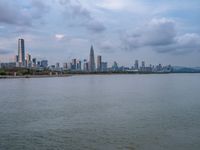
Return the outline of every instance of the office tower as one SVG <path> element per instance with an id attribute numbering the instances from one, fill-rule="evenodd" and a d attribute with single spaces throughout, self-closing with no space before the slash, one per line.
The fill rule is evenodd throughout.
<path id="1" fill-rule="evenodd" d="M 145 68 L 145 63 L 146 62 L 142 61 L 142 68 Z"/>
<path id="2" fill-rule="evenodd" d="M 139 61 L 137 60 L 135 60 L 134 69 L 138 70 L 139 68 Z"/>
<path id="3" fill-rule="evenodd" d="M 31 56 L 32 55 L 28 54 L 26 56 L 26 67 L 29 67 L 30 69 L 31 65 Z"/>
<path id="4" fill-rule="evenodd" d="M 33 58 L 32 61 L 33 65 L 32 63 L 32 67 L 36 67 L 37 60 L 35 59 L 37 58 Z"/>
<path id="5" fill-rule="evenodd" d="M 37 68 L 40 68 L 41 66 L 41 62 L 39 61 L 37 61 Z"/>
<path id="6" fill-rule="evenodd" d="M 18 42 L 18 61 L 20 65 L 20 66 L 24 66 L 25 64 L 25 44 L 24 39 L 19 39 Z"/>
<path id="7" fill-rule="evenodd" d="M 108 71 L 107 64 L 107 62 L 102 62 L 101 65 L 103 73 L 104 72 Z"/>
<path id="8" fill-rule="evenodd" d="M 82 66 L 80 65 L 82 65 L 81 61 L 78 61 L 77 64 L 77 70 L 80 71 L 82 70 Z"/>
<path id="9" fill-rule="evenodd" d="M 57 61 L 56 65 L 56 69 L 59 69 L 60 67 L 60 65 Z"/>
<path id="10" fill-rule="evenodd" d="M 92 45 L 90 51 L 89 64 L 89 70 L 90 72 L 94 72 L 95 70 L 95 64 L 94 51 L 93 46 Z"/>
<path id="11" fill-rule="evenodd" d="M 118 65 L 116 61 L 114 61 L 112 68 L 113 71 L 118 71 Z"/>
<path id="12" fill-rule="evenodd" d="M 17 64 L 18 60 L 18 55 L 16 55 L 15 57 L 15 61 Z"/>
<path id="13" fill-rule="evenodd" d="M 63 66 L 64 69 L 68 69 L 68 64 L 66 63 L 64 63 Z"/>
<path id="14" fill-rule="evenodd" d="M 42 60 L 41 63 L 41 67 L 43 68 L 47 68 L 48 66 L 48 60 Z"/>
<path id="15" fill-rule="evenodd" d="M 83 70 L 86 72 L 90 71 L 89 70 L 89 64 L 85 58 L 84 60 Z"/>
<path id="16" fill-rule="evenodd" d="M 72 64 L 71 68 L 72 70 L 76 70 L 77 68 L 77 60 L 76 59 L 72 59 Z"/>
<path id="17" fill-rule="evenodd" d="M 102 63 L 102 57 L 101 56 L 97 56 L 97 70 L 98 72 L 102 71 L 102 65 L 101 67 Z"/>

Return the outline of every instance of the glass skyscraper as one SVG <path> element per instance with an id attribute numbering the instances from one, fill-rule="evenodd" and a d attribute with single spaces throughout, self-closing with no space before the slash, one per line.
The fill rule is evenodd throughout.
<path id="1" fill-rule="evenodd" d="M 95 72 L 96 69 L 94 68 L 96 68 L 95 65 L 94 50 L 92 45 L 90 51 L 89 65 L 89 71 L 91 72 Z"/>
<path id="2" fill-rule="evenodd" d="M 18 61 L 20 65 L 20 66 L 24 66 L 25 64 L 25 44 L 24 39 L 19 39 L 18 42 Z"/>

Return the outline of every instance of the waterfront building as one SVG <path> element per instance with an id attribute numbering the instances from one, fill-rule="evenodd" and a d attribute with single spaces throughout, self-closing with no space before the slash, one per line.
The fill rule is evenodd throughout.
<path id="1" fill-rule="evenodd" d="M 92 45 L 90 51 L 89 64 L 89 71 L 91 72 L 95 72 L 96 69 L 94 68 L 96 68 L 95 65 L 94 50 Z"/>
<path id="2" fill-rule="evenodd" d="M 59 69 L 60 67 L 60 65 L 58 61 L 56 64 L 56 69 Z"/>
<path id="3" fill-rule="evenodd" d="M 85 58 L 84 60 L 83 70 L 86 72 L 90 71 L 89 70 L 89 64 Z"/>
<path id="4" fill-rule="evenodd" d="M 115 60 L 112 67 L 112 71 L 118 71 L 119 67 L 118 69 L 118 65 L 116 61 Z"/>
<path id="5" fill-rule="evenodd" d="M 47 68 L 48 66 L 48 60 L 42 60 L 41 63 L 41 67 L 43 68 Z"/>
<path id="6" fill-rule="evenodd" d="M 63 69 L 66 70 L 68 69 L 68 64 L 66 63 L 63 64 Z"/>
<path id="7" fill-rule="evenodd" d="M 99 56 L 97 56 L 97 71 L 100 72 L 102 71 L 102 58 L 99 54 Z"/>
<path id="8" fill-rule="evenodd" d="M 139 61 L 137 60 L 135 60 L 134 69 L 137 70 L 139 69 Z"/>
<path id="9" fill-rule="evenodd" d="M 32 61 L 32 67 L 36 68 L 37 66 L 37 62 L 36 58 L 33 58 Z"/>
<path id="10" fill-rule="evenodd" d="M 101 63 L 102 71 L 103 72 L 107 72 L 108 71 L 108 67 L 107 62 L 103 62 Z"/>
<path id="11" fill-rule="evenodd" d="M 24 67 L 25 65 L 25 44 L 24 39 L 18 39 L 18 62 L 21 67 Z"/>
<path id="12" fill-rule="evenodd" d="M 146 62 L 142 61 L 142 68 L 145 68 L 145 63 Z"/>
<path id="13" fill-rule="evenodd" d="M 27 53 L 26 58 L 26 67 L 31 68 L 32 65 L 31 60 L 31 55 Z"/>
<path id="14" fill-rule="evenodd" d="M 37 68 L 40 68 L 41 64 L 41 62 L 39 61 L 37 61 Z"/>
<path id="15" fill-rule="evenodd" d="M 77 60 L 76 59 L 72 59 L 72 64 L 71 68 L 72 70 L 76 70 L 77 68 Z"/>
<path id="16" fill-rule="evenodd" d="M 75 70 L 81 71 L 82 70 L 82 66 L 80 65 L 82 65 L 81 61 L 78 61 L 77 64 L 77 68 L 76 66 L 77 69 Z"/>

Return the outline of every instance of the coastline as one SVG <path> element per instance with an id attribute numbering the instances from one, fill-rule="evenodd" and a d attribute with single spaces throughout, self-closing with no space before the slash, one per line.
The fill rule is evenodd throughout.
<path id="1" fill-rule="evenodd" d="M 50 75 L 26 75 L 16 76 L 12 75 L 14 76 L 8 75 L 0 75 L 0 79 L 13 79 L 28 78 L 48 78 L 63 77 L 68 77 L 76 75 L 80 76 L 78 75 L 145 75 L 160 74 L 176 74 L 175 72 L 173 73 L 160 72 L 158 73 L 159 72 L 155 73 L 140 73 L 142 72 L 138 73 L 121 73 L 117 72 L 119 73 L 72 73 L 66 74 Z M 185 74 L 183 73 L 182 73 L 178 72 L 180 73 L 176 72 L 179 74 Z M 189 74 L 193 74 L 195 73 L 191 73 Z"/>
<path id="2" fill-rule="evenodd" d="M 61 77 L 68 77 L 73 75 L 67 74 L 63 75 L 31 75 L 17 76 L 7 76 L 9 75 L 4 76 L 0 76 L 0 79 L 13 79 L 28 78 L 46 78 Z"/>

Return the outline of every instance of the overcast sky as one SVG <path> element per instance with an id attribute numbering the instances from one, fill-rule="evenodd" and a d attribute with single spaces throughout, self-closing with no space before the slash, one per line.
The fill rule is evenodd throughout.
<path id="1" fill-rule="evenodd" d="M 94 45 L 95 55 L 102 55 L 104 61 L 111 63 L 115 61 L 122 65 L 132 66 L 135 59 L 145 60 L 146 64 L 159 64 L 157 63 L 187 66 L 200 66 L 200 0 L 110 0 L 22 0 L 0 0 L 0 61 L 9 61 L 13 59 L 13 55 L 17 54 L 17 38 L 24 38 L 25 42 L 26 52 L 30 53 L 32 57 L 36 57 L 42 59 L 48 59 L 50 63 L 61 62 L 59 63 L 67 62 L 74 58 L 82 60 L 89 57 L 89 50 L 92 43 Z"/>

